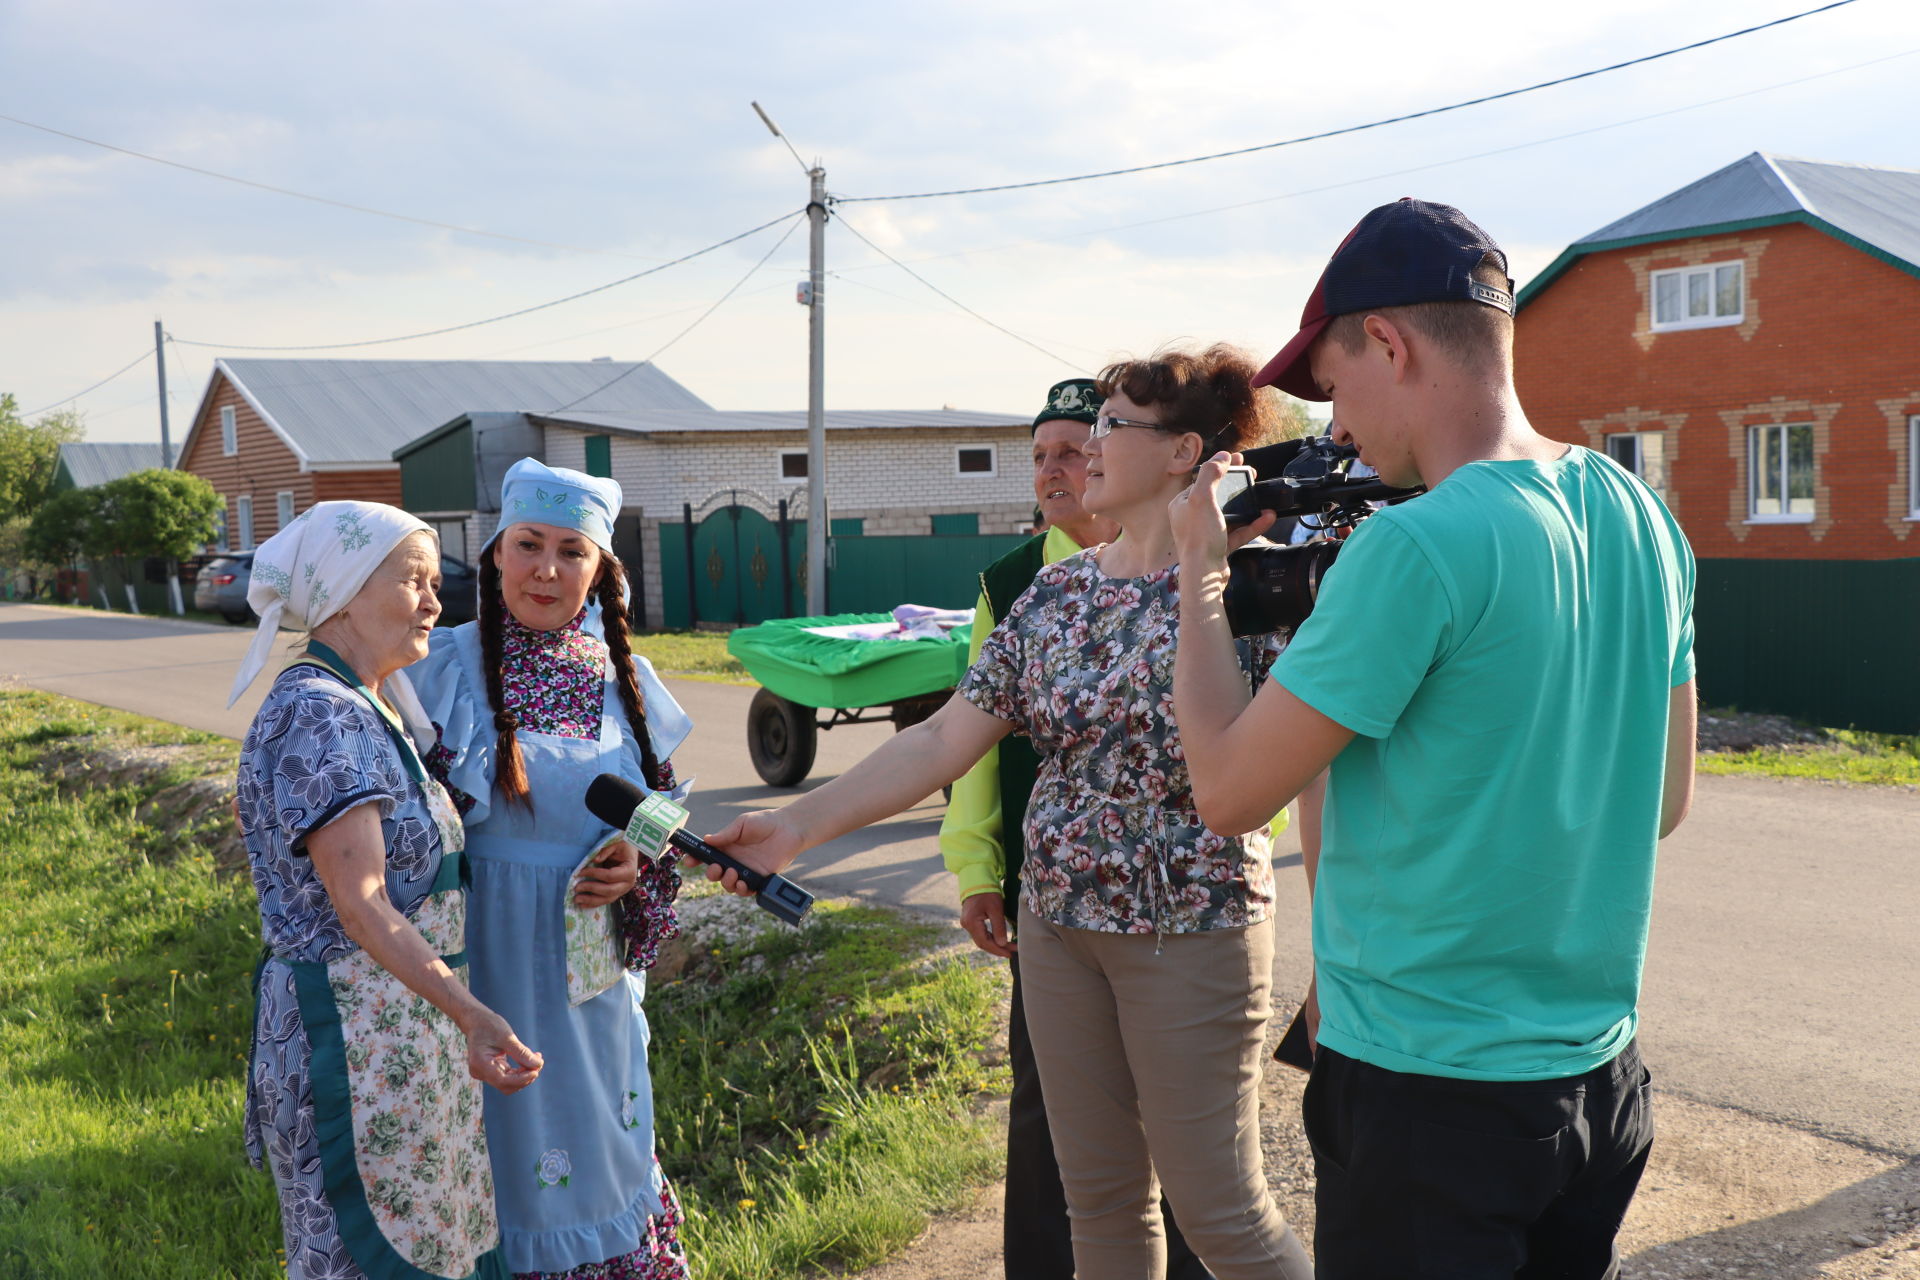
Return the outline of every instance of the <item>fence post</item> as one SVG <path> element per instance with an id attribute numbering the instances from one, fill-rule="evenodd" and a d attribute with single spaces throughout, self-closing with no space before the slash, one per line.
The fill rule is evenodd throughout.
<path id="1" fill-rule="evenodd" d="M 793 617 L 792 584 L 789 542 L 790 531 L 789 508 L 787 499 L 779 499 L 778 504 L 778 536 L 780 552 L 780 568 L 782 588 L 782 604 L 783 616 Z"/>
<path id="2" fill-rule="evenodd" d="M 685 529 L 685 542 L 689 621 L 689 630 L 696 630 L 698 621 L 697 586 L 695 566 L 694 533 L 695 529 L 691 504 L 683 502 L 683 517 Z"/>

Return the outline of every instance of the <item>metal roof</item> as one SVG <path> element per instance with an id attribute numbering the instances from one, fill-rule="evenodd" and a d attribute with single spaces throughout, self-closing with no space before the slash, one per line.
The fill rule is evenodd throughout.
<path id="1" fill-rule="evenodd" d="M 1916 276 L 1920 276 L 1920 171 L 1812 161 L 1755 152 L 1578 239 L 1520 292 L 1523 306 L 1580 256 L 1603 250 L 1792 222 L 1808 224 Z"/>
<path id="2" fill-rule="evenodd" d="M 62 444 L 59 448 L 59 458 L 76 488 L 88 488 L 103 484 L 138 471 L 163 467 L 161 446 L 156 443 L 80 443 Z"/>
<path id="3" fill-rule="evenodd" d="M 305 463 L 326 466 L 361 463 L 390 465 L 394 449 L 462 414 L 475 411 L 540 412 L 583 400 L 593 408 L 626 412 L 646 410 L 710 410 L 703 400 L 651 364 L 602 361 L 349 360 L 220 358 L 216 363 Z"/>
<path id="4" fill-rule="evenodd" d="M 634 412 L 569 412 L 554 414 L 528 414 L 537 422 L 594 431 L 638 435 L 687 432 L 804 432 L 807 427 L 807 411 L 730 412 L 707 409 Z M 826 431 L 876 429 L 979 429 L 1029 426 L 1031 419 L 1024 416 L 952 409 L 912 411 L 829 411 L 823 416 Z"/>

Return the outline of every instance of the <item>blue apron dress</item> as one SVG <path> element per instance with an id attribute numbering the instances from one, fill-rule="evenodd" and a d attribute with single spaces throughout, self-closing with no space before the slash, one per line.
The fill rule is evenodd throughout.
<path id="1" fill-rule="evenodd" d="M 446 747 L 461 754 L 452 782 L 479 802 L 468 818 L 466 851 L 473 873 L 466 934 L 472 991 L 545 1059 L 537 1082 L 511 1097 L 487 1090 L 485 1112 L 504 1256 L 512 1272 L 558 1272 L 630 1253 L 645 1243 L 649 1216 L 664 1213 L 654 1151 L 647 1023 L 643 1011 L 644 975 L 627 971 L 606 990 L 578 1005 L 568 1004 L 566 921 L 573 873 L 584 857 L 614 833 L 583 807 L 588 784 L 603 771 L 639 780 L 641 764 L 613 681 L 606 680 L 598 739 L 572 738 L 521 730 L 516 733 L 534 806 L 531 812 L 492 796 L 492 733 L 477 625 L 435 634 L 433 655 L 408 672 L 432 715 L 446 725 Z M 647 694 L 650 722 L 685 719 L 662 687 Z"/>

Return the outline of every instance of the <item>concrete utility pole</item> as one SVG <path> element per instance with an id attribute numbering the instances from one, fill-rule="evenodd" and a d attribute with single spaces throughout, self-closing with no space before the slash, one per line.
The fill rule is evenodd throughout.
<path id="1" fill-rule="evenodd" d="M 174 463 L 170 438 L 169 411 L 164 350 L 164 336 L 162 322 L 157 317 L 154 324 L 159 400 L 159 414 L 163 467 L 171 469 Z"/>
<path id="2" fill-rule="evenodd" d="M 824 166 L 817 160 L 811 168 L 801 161 L 798 152 L 756 100 L 750 105 L 772 134 L 785 144 L 809 177 L 810 275 L 800 299 L 809 309 L 808 483 L 806 570 L 807 583 L 806 608 L 809 617 L 827 613 L 827 552 L 828 540 L 827 467 L 824 427 L 824 277 L 825 229 L 828 213 Z"/>

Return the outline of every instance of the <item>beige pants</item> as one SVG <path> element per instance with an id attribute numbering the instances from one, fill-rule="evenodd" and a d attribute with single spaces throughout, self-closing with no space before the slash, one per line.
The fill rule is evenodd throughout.
<path id="1" fill-rule="evenodd" d="M 1130 935 L 1066 928 L 1037 918 L 1022 906 L 1018 934 L 1026 1015 L 1069 1209 L 1078 1280 L 1158 1280 L 1165 1268 L 1165 1243 L 1159 1207 L 1161 1183 L 1188 1242 L 1218 1280 L 1310 1278 L 1306 1254 L 1271 1200 L 1261 1161 L 1258 1091 L 1271 992 L 1272 924 L 1188 934 Z"/>

